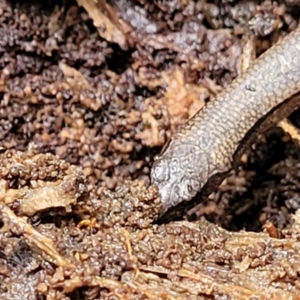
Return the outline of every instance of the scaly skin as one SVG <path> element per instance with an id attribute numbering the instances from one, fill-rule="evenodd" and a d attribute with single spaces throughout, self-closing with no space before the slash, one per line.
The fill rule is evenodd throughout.
<path id="1" fill-rule="evenodd" d="M 250 68 L 219 94 L 183 126 L 171 139 L 165 150 L 156 158 L 151 171 L 151 182 L 158 187 L 159 192 L 162 203 L 162 214 L 173 207 L 191 200 L 202 188 L 214 189 L 222 180 L 237 162 L 241 154 L 252 141 L 257 133 L 286 117 L 296 108 L 300 105 L 299 97 L 291 97 L 300 91 L 300 27 L 294 31 L 259 57 Z"/>

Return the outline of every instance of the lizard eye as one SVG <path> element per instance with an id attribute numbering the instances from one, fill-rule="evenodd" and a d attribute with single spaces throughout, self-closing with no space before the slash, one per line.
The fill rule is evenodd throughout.
<path id="1" fill-rule="evenodd" d="M 188 193 L 192 193 L 193 192 L 193 188 L 192 185 L 189 184 L 187 185 Z"/>
<path id="2" fill-rule="evenodd" d="M 185 190 L 187 194 L 187 196 L 192 195 L 193 195 L 198 191 L 199 187 L 197 183 L 197 181 L 189 179 L 186 184 L 186 190 Z"/>

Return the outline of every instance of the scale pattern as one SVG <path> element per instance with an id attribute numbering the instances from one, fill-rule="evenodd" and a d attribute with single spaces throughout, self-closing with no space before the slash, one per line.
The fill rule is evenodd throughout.
<path id="1" fill-rule="evenodd" d="M 300 91 L 300 27 L 294 31 L 259 57 L 250 68 L 219 94 L 183 126 L 171 139 L 168 146 L 160 155 L 156 157 L 151 172 L 151 182 L 158 187 L 163 208 L 162 213 L 174 206 L 184 201 L 190 201 L 207 183 L 211 177 L 219 173 L 226 173 L 231 169 L 234 162 L 236 152 L 243 144 L 247 145 L 252 134 L 257 134 L 256 124 L 278 106 L 277 119 L 286 117 L 287 113 L 300 106 L 300 101 L 287 101 L 290 97 Z M 289 106 L 287 110 L 284 106 Z"/>

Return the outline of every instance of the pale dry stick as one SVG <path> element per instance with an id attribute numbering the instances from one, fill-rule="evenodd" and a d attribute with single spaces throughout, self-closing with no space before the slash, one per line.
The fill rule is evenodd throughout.
<path id="1" fill-rule="evenodd" d="M 46 258 L 49 257 L 52 263 L 56 264 L 57 266 L 70 268 L 71 269 L 75 269 L 75 266 L 66 259 L 61 256 L 55 248 L 52 240 L 46 237 L 33 228 L 30 224 L 27 223 L 25 219 L 17 216 L 15 214 L 8 206 L 3 203 L 0 203 L 0 218 L 6 226 L 8 228 L 14 225 L 14 230 L 18 230 L 19 233 L 24 235 L 25 238 L 29 245 L 33 245 L 46 254 Z"/>

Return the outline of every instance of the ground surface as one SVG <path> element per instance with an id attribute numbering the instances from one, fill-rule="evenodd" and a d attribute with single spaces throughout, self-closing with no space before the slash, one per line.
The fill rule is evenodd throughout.
<path id="1" fill-rule="evenodd" d="M 222 1 L 196 2 L 188 1 L 99 1 L 98 6 L 92 1 L 59 1 L 29 2 L 0 0 L 0 139 L 1 143 L 0 186 L 2 229 L 0 235 L 0 299 L 297 299 L 300 289 L 299 231 L 300 215 L 293 216 L 300 204 L 299 192 L 300 150 L 297 142 L 279 128 L 274 128 L 260 138 L 244 157 L 239 171 L 228 178 L 214 195 L 198 207 L 198 218 L 204 217 L 230 231 L 226 231 L 205 221 L 154 225 L 160 205 L 155 187 L 147 187 L 152 160 L 174 131 L 241 72 L 241 59 L 245 51 L 242 38 L 249 28 L 257 37 L 253 45 L 258 55 L 297 25 L 299 11 L 297 0 L 273 3 L 266 1 Z M 264 224 L 266 233 L 253 233 L 249 231 L 262 232 Z M 248 231 L 234 233 L 244 228 Z"/>

